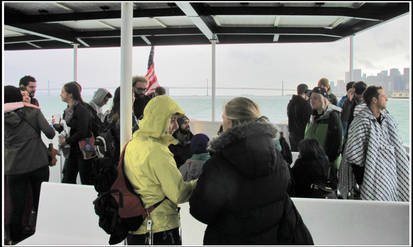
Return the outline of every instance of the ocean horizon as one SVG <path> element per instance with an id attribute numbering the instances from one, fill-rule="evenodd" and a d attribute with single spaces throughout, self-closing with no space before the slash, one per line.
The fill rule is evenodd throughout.
<path id="1" fill-rule="evenodd" d="M 216 96 L 215 117 L 215 121 L 222 121 L 221 115 L 224 104 L 231 99 L 238 96 L 248 97 L 259 105 L 262 115 L 266 116 L 274 123 L 287 123 L 287 105 L 292 95 L 276 96 L 261 96 L 249 94 L 242 95 L 220 95 Z M 211 109 L 211 96 L 205 96 L 193 95 L 189 96 L 175 95 L 169 95 L 185 112 L 187 116 L 191 119 L 211 121 L 212 116 Z M 387 109 L 396 120 L 398 124 L 399 132 L 404 144 L 410 147 L 411 126 L 410 121 L 410 99 L 401 99 L 389 98 L 387 105 Z M 36 97 L 39 101 L 43 114 L 49 121 L 54 114 L 62 114 L 66 107 L 66 103 L 62 102 L 60 96 L 60 92 L 51 94 L 43 92 L 36 93 Z M 88 103 L 92 98 L 94 94 L 82 92 L 83 100 Z M 112 100 L 111 98 L 103 108 L 104 112 L 112 107 Z M 112 93 L 114 91 L 108 90 Z"/>

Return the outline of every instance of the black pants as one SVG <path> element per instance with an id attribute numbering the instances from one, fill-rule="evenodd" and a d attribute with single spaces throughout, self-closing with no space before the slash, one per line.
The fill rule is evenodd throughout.
<path id="1" fill-rule="evenodd" d="M 62 183 L 65 183 L 76 184 L 76 181 L 78 173 L 79 173 L 81 181 L 82 184 L 89 185 L 93 185 L 93 177 L 92 160 L 84 160 L 81 154 L 73 153 L 74 154 L 71 153 L 68 158 L 64 165 Z"/>
<path id="2" fill-rule="evenodd" d="M 153 236 L 153 244 L 156 245 L 181 245 L 182 243 L 181 238 L 179 234 L 179 228 L 175 228 L 173 229 L 161 232 L 154 233 Z M 128 234 L 127 239 L 127 244 L 130 245 L 144 245 L 149 243 L 147 241 L 146 243 L 147 234 L 136 235 Z"/>
<path id="3" fill-rule="evenodd" d="M 49 167 L 45 166 L 34 171 L 28 173 L 16 175 L 7 175 L 7 181 L 8 183 L 11 202 L 11 215 L 10 224 L 11 228 L 10 233 L 12 240 L 18 240 L 22 233 L 23 228 L 22 225 L 22 218 L 25 206 L 26 198 L 28 189 L 30 184 L 32 188 L 33 208 L 37 212 L 39 201 L 41 183 L 49 181 Z"/>

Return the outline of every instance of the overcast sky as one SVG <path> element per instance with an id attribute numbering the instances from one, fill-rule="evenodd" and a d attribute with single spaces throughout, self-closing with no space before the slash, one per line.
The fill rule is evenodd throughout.
<path id="1" fill-rule="evenodd" d="M 287 88 L 295 88 L 298 83 L 304 82 L 311 86 L 315 85 L 319 78 L 326 77 L 332 81 L 344 80 L 345 72 L 349 70 L 349 56 L 350 46 L 349 38 L 345 38 L 339 41 L 328 43 L 265 44 L 217 45 L 216 50 L 217 71 L 216 75 L 217 87 L 265 87 L 280 88 L 282 80 Z M 382 70 L 397 68 L 403 73 L 403 68 L 411 68 L 411 17 L 410 12 L 403 16 L 361 32 L 354 37 L 354 69 L 360 69 L 368 75 L 375 75 Z M 54 50 L 20 51 L 4 51 L 3 56 L 3 84 L 16 85 L 22 76 L 29 74 L 35 77 L 38 82 L 38 89 L 47 88 L 48 82 L 55 87 L 59 87 L 69 81 L 73 80 L 73 49 L 58 49 Z M 160 46 L 155 48 L 155 69 L 160 85 L 168 87 L 193 85 L 200 86 L 211 85 L 211 45 L 193 45 L 191 46 Z M 83 48 L 78 50 L 78 81 L 85 87 L 115 87 L 119 85 L 120 77 L 120 48 Z M 133 52 L 133 75 L 145 75 L 150 47 L 134 47 Z"/>

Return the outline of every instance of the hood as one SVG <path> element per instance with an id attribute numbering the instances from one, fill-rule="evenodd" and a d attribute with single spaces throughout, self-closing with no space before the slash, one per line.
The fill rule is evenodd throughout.
<path id="1" fill-rule="evenodd" d="M 167 145 L 172 144 L 177 144 L 176 140 L 168 131 L 170 120 L 173 114 L 178 113 L 184 114 L 183 110 L 179 107 L 177 103 L 167 96 L 163 95 L 151 99 L 148 103 L 144 109 L 144 115 L 143 119 L 139 123 L 139 130 L 136 131 L 133 136 L 141 136 L 152 137 L 160 140 Z"/>
<path id="2" fill-rule="evenodd" d="M 302 96 L 297 95 L 293 95 L 291 99 L 290 100 L 291 103 L 303 102 L 303 101 L 305 102 L 306 100 L 301 97 Z"/>
<path id="3" fill-rule="evenodd" d="M 20 116 L 14 111 L 10 112 L 8 112 L 4 114 L 4 123 L 9 126 L 14 128 L 18 126 L 21 122 L 22 120 Z"/>
<path id="4" fill-rule="evenodd" d="M 274 138 L 279 138 L 280 129 L 268 122 L 252 122 L 237 126 L 226 131 L 220 136 L 212 139 L 209 144 L 208 149 L 211 153 L 221 153 L 224 159 L 228 161 L 236 170 L 244 176 L 250 178 L 254 178 L 266 176 L 275 171 L 280 163 L 279 159 L 282 155 L 277 155 L 276 151 Z"/>
<path id="5" fill-rule="evenodd" d="M 93 99 L 90 101 L 94 103 L 99 107 L 103 105 L 105 97 L 108 94 L 110 94 L 109 91 L 103 88 L 99 88 L 95 93 Z"/>
<path id="6" fill-rule="evenodd" d="M 326 110 L 325 111 L 322 116 L 319 117 L 317 121 L 324 119 L 328 119 L 331 112 L 335 111 L 340 112 L 342 111 L 342 108 L 334 105 L 330 103 L 329 103 Z M 310 120 L 311 122 L 314 121 L 314 116 L 316 115 L 317 111 L 313 110 Z"/>

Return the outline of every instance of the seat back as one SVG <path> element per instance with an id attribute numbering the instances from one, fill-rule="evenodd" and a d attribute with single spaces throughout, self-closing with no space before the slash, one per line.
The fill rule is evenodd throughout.
<path id="1" fill-rule="evenodd" d="M 353 200 L 323 199 L 293 198 L 292 199 L 304 222 L 312 235 L 315 245 L 409 245 L 409 240 L 410 226 L 409 221 L 410 217 L 409 207 L 409 203 L 405 202 L 385 202 Z M 189 212 L 189 203 L 179 205 L 181 206 L 182 245 L 202 245 L 206 225 L 198 221 L 191 216 Z"/>
<path id="2" fill-rule="evenodd" d="M 60 183 L 42 182 L 37 219 L 36 230 L 35 234 L 20 243 L 26 245 L 108 245 L 109 236 L 98 226 L 98 216 L 95 214 L 93 202 L 97 198 L 97 193 L 92 186 L 88 185 L 66 184 Z"/>

